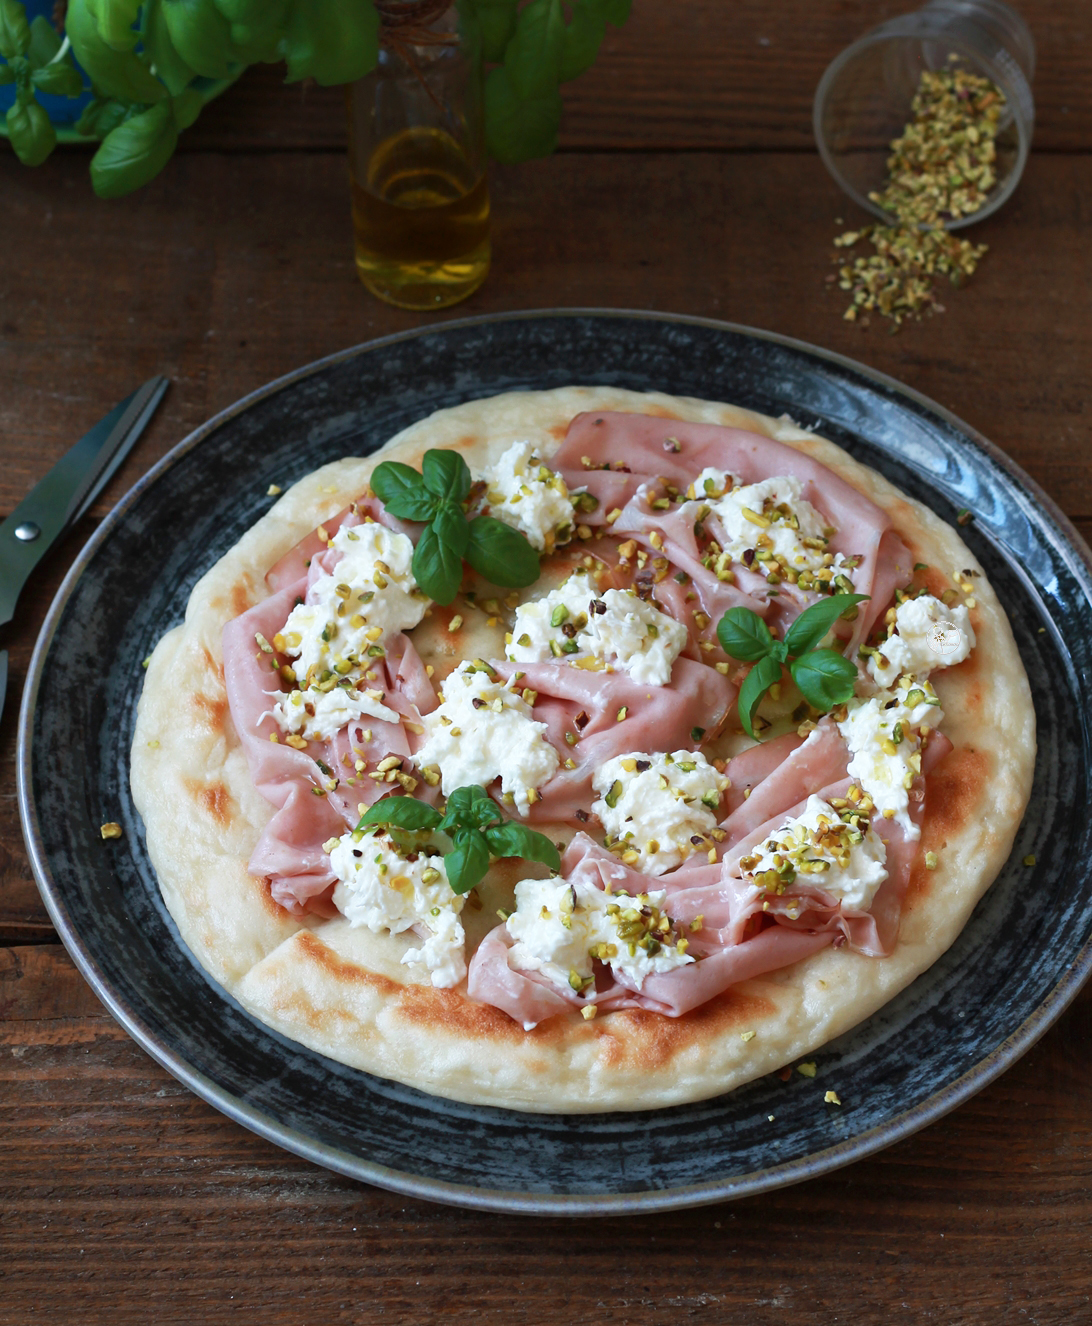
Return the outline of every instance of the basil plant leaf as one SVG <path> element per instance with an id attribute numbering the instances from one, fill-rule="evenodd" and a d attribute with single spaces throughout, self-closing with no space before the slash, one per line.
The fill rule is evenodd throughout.
<path id="1" fill-rule="evenodd" d="M 529 829 L 512 821 L 483 830 L 485 839 L 492 854 L 498 857 L 517 857 L 543 863 L 555 871 L 560 869 L 560 855 L 555 844 L 543 834 Z"/>
<path id="2" fill-rule="evenodd" d="M 759 703 L 771 686 L 781 679 L 781 665 L 771 657 L 767 656 L 759 660 L 748 674 L 740 690 L 738 698 L 738 708 L 740 719 L 744 729 L 751 738 L 757 740 L 753 727 L 753 717 Z"/>
<path id="3" fill-rule="evenodd" d="M 562 113 L 562 98 L 556 85 L 536 97 L 524 98 L 516 91 L 505 65 L 499 65 L 490 71 L 485 83 L 484 100 L 486 141 L 490 154 L 502 163 L 513 164 L 550 155 L 556 148 Z"/>
<path id="4" fill-rule="evenodd" d="M 566 29 L 560 0 L 532 0 L 519 12 L 515 33 L 505 51 L 504 66 L 518 96 L 525 101 L 556 91 L 565 43 Z"/>
<path id="5" fill-rule="evenodd" d="M 775 642 L 764 620 L 751 610 L 742 606 L 729 609 L 722 617 L 717 625 L 717 637 L 726 654 L 741 661 L 756 662 L 768 656 Z"/>
<path id="6" fill-rule="evenodd" d="M 40 14 L 30 22 L 30 42 L 26 53 L 32 68 L 37 69 L 44 67 L 60 53 L 62 42 L 49 21 L 44 15 Z"/>
<path id="7" fill-rule="evenodd" d="M 26 18 L 25 6 L 17 0 L 0 0 L 0 53 L 6 60 L 11 60 L 27 52 L 31 42 L 31 30 Z"/>
<path id="8" fill-rule="evenodd" d="M 72 98 L 80 97 L 84 90 L 83 82 L 78 72 L 70 62 L 65 59 L 56 63 L 48 64 L 34 70 L 31 75 L 31 83 L 45 93 Z"/>
<path id="9" fill-rule="evenodd" d="M 12 147 L 20 161 L 27 166 L 39 166 L 50 154 L 56 143 L 56 134 L 47 114 L 37 101 L 32 98 L 26 101 L 19 99 L 8 110 L 6 116 L 6 126 Z"/>
<path id="10" fill-rule="evenodd" d="M 471 485 L 470 471 L 460 453 L 450 450 L 430 449 L 424 453 L 421 470 L 424 487 L 437 497 L 460 504 L 468 495 Z"/>
<path id="11" fill-rule="evenodd" d="M 399 518 L 420 521 L 429 521 L 437 508 L 437 498 L 426 489 L 421 475 L 409 466 L 397 461 L 387 461 L 378 465 L 371 476 L 370 485 L 388 511 Z"/>
<path id="12" fill-rule="evenodd" d="M 462 827 L 478 829 L 498 823 L 504 818 L 497 804 L 480 785 L 469 785 L 455 789 L 447 800 L 446 811 L 441 827 L 447 830 Z"/>
<path id="13" fill-rule="evenodd" d="M 870 596 L 857 594 L 838 594 L 811 605 L 798 616 L 785 635 L 785 643 L 791 656 L 798 657 L 817 646 L 830 630 L 834 623 L 860 602 L 867 600 Z"/>
<path id="14" fill-rule="evenodd" d="M 580 75 L 593 65 L 606 31 L 606 7 L 602 0 L 575 0 L 572 9 L 572 16 L 564 34 L 558 78 L 560 82 L 568 81 Z"/>
<path id="15" fill-rule="evenodd" d="M 466 894 L 479 883 L 488 870 L 490 857 L 488 846 L 481 832 L 476 829 L 463 828 L 455 831 L 453 849 L 445 855 L 444 862 L 450 884 L 455 894 Z"/>
<path id="16" fill-rule="evenodd" d="M 461 585 L 463 572 L 462 553 L 441 537 L 437 530 L 438 519 L 425 528 L 415 547 L 412 562 L 412 571 L 419 586 L 438 604 L 446 605 L 452 602 Z"/>
<path id="17" fill-rule="evenodd" d="M 358 821 L 357 828 L 363 828 L 372 825 L 390 825 L 409 830 L 432 830 L 440 825 L 442 817 L 435 808 L 410 796 L 398 795 L 385 797 L 371 806 Z"/>
<path id="18" fill-rule="evenodd" d="M 807 702 L 819 711 L 824 712 L 852 698 L 857 672 L 855 665 L 833 649 L 821 649 L 811 651 L 790 663 L 790 671 L 794 681 Z"/>
<path id="19" fill-rule="evenodd" d="M 466 557 L 473 569 L 494 585 L 509 588 L 522 588 L 533 584 L 539 577 L 539 555 L 521 533 L 493 517 L 479 516 L 469 523 L 469 540 L 466 550 Z"/>
<path id="20" fill-rule="evenodd" d="M 109 132 L 92 158 L 90 172 L 94 191 L 100 198 L 117 198 L 147 183 L 161 171 L 173 153 L 177 142 L 178 131 L 170 103 L 160 103 L 135 115 Z"/>
<path id="21" fill-rule="evenodd" d="M 519 6 L 517 0 L 473 0 L 471 7 L 478 21 L 482 44 L 481 49 L 482 59 L 489 64 L 502 61 L 508 44 L 515 30 Z"/>

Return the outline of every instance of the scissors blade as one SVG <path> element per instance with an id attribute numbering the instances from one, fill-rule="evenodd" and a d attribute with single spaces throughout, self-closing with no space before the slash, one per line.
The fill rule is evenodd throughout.
<path id="1" fill-rule="evenodd" d="M 169 382 L 165 377 L 156 376 L 123 401 L 81 439 L 35 487 L 0 526 L 0 626 L 12 620 L 18 597 L 26 580 L 60 535 L 86 512 L 137 441 L 160 402 Z"/>

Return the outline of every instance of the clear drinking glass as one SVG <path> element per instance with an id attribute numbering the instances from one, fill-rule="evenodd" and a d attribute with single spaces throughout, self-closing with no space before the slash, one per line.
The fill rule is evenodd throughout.
<path id="1" fill-rule="evenodd" d="M 891 141 L 900 135 L 910 116 L 910 106 L 923 70 L 960 67 L 991 80 L 1003 90 L 1008 102 L 996 136 L 998 182 L 982 209 L 946 223 L 952 231 L 988 216 L 1005 202 L 1017 185 L 1029 153 L 1034 123 L 1034 104 L 1030 88 L 1035 68 L 1035 48 L 1028 26 L 1017 12 L 999 0 L 932 0 L 921 9 L 879 25 L 841 53 L 826 70 L 816 92 L 812 124 L 823 161 L 839 184 L 860 206 L 889 224 L 892 217 L 867 196 L 884 188 Z"/>
<path id="2" fill-rule="evenodd" d="M 349 159 L 356 266 L 361 280 L 375 295 L 397 306 L 419 310 L 444 308 L 468 296 L 483 282 L 490 264 L 489 207 L 482 97 L 482 71 L 476 29 L 460 21 L 456 6 L 429 0 L 385 0 L 378 7 L 382 18 L 380 58 L 376 70 L 348 88 Z"/>

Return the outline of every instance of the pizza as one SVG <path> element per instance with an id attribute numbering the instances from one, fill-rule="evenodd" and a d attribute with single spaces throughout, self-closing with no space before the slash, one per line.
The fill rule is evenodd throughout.
<path id="1" fill-rule="evenodd" d="M 797 426 L 724 404 L 606 388 L 570 388 L 481 399 L 422 418 L 372 456 L 327 464 L 291 487 L 193 589 L 184 622 L 160 641 L 148 664 L 132 749 L 132 789 L 165 902 L 194 958 L 255 1017 L 289 1038 L 358 1069 L 461 1101 L 552 1113 L 648 1109 L 711 1097 L 803 1057 L 879 1009 L 949 948 L 1007 859 L 1030 792 L 1036 737 L 1030 690 L 1002 604 L 956 530 L 831 442 Z"/>

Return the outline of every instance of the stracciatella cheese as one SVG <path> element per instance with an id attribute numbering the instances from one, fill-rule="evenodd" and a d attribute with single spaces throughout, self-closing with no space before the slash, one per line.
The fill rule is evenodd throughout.
<path id="1" fill-rule="evenodd" d="M 609 842 L 626 844 L 622 860 L 649 875 L 663 875 L 696 851 L 709 851 L 718 822 L 721 796 L 730 783 L 698 752 L 680 750 L 673 752 L 636 752 L 608 760 L 595 772 L 593 786 L 599 797 L 590 808 L 604 826 Z"/>
<path id="2" fill-rule="evenodd" d="M 647 975 L 664 972 L 695 961 L 687 952 L 688 940 L 678 937 L 664 909 L 666 890 L 654 890 L 634 897 L 556 878 L 523 880 L 515 886 L 516 910 L 508 916 L 506 926 L 515 942 L 509 953 L 509 964 L 518 970 L 538 972 L 554 984 L 584 993 L 593 981 L 593 959 L 599 959 L 640 989 Z"/>
<path id="3" fill-rule="evenodd" d="M 492 515 L 523 533 L 538 551 L 551 551 L 556 544 L 565 542 L 571 536 L 573 527 L 573 507 L 564 479 L 542 463 L 531 441 L 517 441 L 512 444 L 484 476 L 488 486 L 486 495 Z"/>
<path id="4" fill-rule="evenodd" d="M 977 642 L 966 605 L 959 603 L 947 605 L 932 595 L 925 594 L 903 600 L 896 608 L 893 633 L 879 645 L 878 652 L 870 656 L 868 666 L 870 674 L 880 685 L 889 686 L 902 675 L 923 679 L 937 668 L 952 666 L 966 659 Z"/>
<path id="5" fill-rule="evenodd" d="M 466 975 L 465 936 L 460 916 L 466 898 L 452 891 L 442 856 L 416 852 L 410 861 L 386 834 L 357 830 L 344 834 L 330 850 L 330 866 L 337 876 L 332 902 L 353 926 L 364 926 L 374 933 L 399 934 L 412 929 L 424 939 L 420 947 L 405 951 L 402 963 L 422 962 L 428 969 L 433 986 L 451 989 Z"/>
<path id="6" fill-rule="evenodd" d="M 659 686 L 669 684 L 673 664 L 687 641 L 687 628 L 630 590 L 609 589 L 601 596 L 586 572 L 576 572 L 554 591 L 518 607 L 507 648 L 510 662 L 540 662 L 591 657 L 608 670 L 622 671 L 640 683 Z"/>
<path id="7" fill-rule="evenodd" d="M 327 672 L 345 677 L 365 668 L 383 651 L 384 641 L 391 635 L 418 625 L 431 600 L 418 588 L 411 569 L 413 546 L 409 538 L 373 521 L 339 530 L 331 542 L 343 555 L 330 574 L 316 579 L 308 595 L 311 601 L 294 607 L 282 629 L 283 652 L 295 661 L 293 666 L 302 687 Z"/>
<path id="8" fill-rule="evenodd" d="M 382 703 L 382 692 L 373 689 L 363 690 L 338 685 L 327 691 L 297 689 L 286 693 L 279 693 L 271 712 L 282 731 L 302 736 L 307 741 L 326 741 L 344 726 L 363 717 L 371 717 L 385 722 L 398 723 L 402 719 L 399 714 Z"/>
<path id="9" fill-rule="evenodd" d="M 810 796 L 800 816 L 790 816 L 741 862 L 746 875 L 771 893 L 801 881 L 814 885 L 854 910 L 867 911 L 887 875 L 885 842 L 852 807 L 845 813 L 857 823 L 845 822 L 837 810 L 817 795 Z"/>
<path id="10" fill-rule="evenodd" d="M 921 727 L 937 728 L 945 716 L 932 687 L 926 680 L 919 683 L 901 684 L 896 691 L 882 691 L 868 700 L 856 699 L 850 701 L 846 718 L 837 725 L 852 756 L 847 772 L 873 800 L 878 812 L 886 818 L 895 820 L 910 839 L 920 837 L 920 830 L 909 816 L 909 790 L 921 770 Z"/>
<path id="11" fill-rule="evenodd" d="M 500 778 L 502 797 L 523 816 L 537 796 L 537 790 L 553 776 L 561 762 L 558 753 L 545 739 L 546 725 L 534 720 L 530 706 L 513 687 L 515 682 L 502 683 L 492 671 L 465 661 L 448 676 L 442 687 L 443 703 L 422 719 L 426 735 L 414 758 L 419 768 L 439 767 L 442 793 L 447 796 L 460 787 L 476 784 L 485 787 Z"/>

